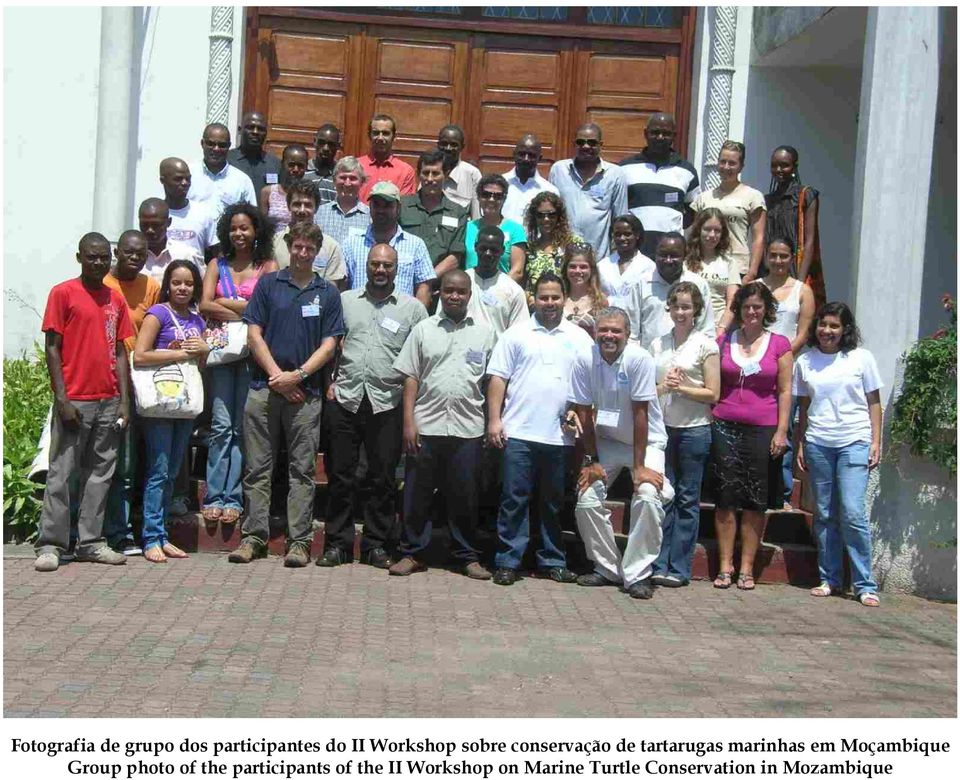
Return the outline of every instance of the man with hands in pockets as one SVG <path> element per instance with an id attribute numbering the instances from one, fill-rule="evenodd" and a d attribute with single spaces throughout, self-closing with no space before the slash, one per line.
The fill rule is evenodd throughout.
<path id="1" fill-rule="evenodd" d="M 652 566 L 660 551 L 664 505 L 672 501 L 674 492 L 664 475 L 664 455 L 667 437 L 656 389 L 656 368 L 652 356 L 635 342 L 628 343 L 630 324 L 626 311 L 610 306 L 596 313 L 596 343 L 590 353 L 578 356 L 573 366 L 570 400 L 581 424 L 585 456 L 578 478 L 578 499 L 575 512 L 578 528 L 595 572 L 578 577 L 577 583 L 584 586 L 621 585 L 632 598 L 647 599 L 653 596 Z M 630 506 L 630 529 L 626 548 L 621 559 L 610 520 L 610 512 L 603 504 L 608 489 L 624 467 L 629 469 L 635 486 Z"/>

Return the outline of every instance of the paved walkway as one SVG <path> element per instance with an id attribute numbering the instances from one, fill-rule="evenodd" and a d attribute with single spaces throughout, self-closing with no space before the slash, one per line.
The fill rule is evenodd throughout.
<path id="1" fill-rule="evenodd" d="M 188 560 L 153 566 L 137 558 L 124 568 L 70 563 L 54 574 L 35 574 L 31 559 L 8 549 L 4 562 L 4 716 L 503 716 L 509 714 L 536 716 L 956 716 L 956 606 L 885 594 L 882 608 L 872 611 L 846 599 L 814 600 L 803 590 L 784 585 L 759 586 L 755 593 L 719 592 L 703 581 L 679 590 L 660 590 L 651 602 L 634 601 L 614 588 L 590 589 L 527 579 L 506 589 L 437 569 L 403 580 L 359 564 L 332 569 L 285 570 L 277 557 L 245 566 L 229 565 L 224 555 L 196 554 Z"/>

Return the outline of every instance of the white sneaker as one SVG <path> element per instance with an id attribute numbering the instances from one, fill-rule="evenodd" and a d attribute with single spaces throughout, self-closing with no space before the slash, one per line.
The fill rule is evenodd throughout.
<path id="1" fill-rule="evenodd" d="M 119 551 L 122 554 L 126 556 L 138 556 L 143 554 L 143 550 L 131 540 L 127 540 L 121 544 Z"/>
<path id="2" fill-rule="evenodd" d="M 55 552 L 46 552 L 41 554 L 36 558 L 35 565 L 35 570 L 39 572 L 49 572 L 56 571 L 59 566 L 59 555 Z"/>
<path id="3" fill-rule="evenodd" d="M 76 560 L 83 562 L 89 562 L 100 563 L 110 565 L 121 565 L 126 564 L 126 556 L 111 549 L 105 544 L 94 549 L 84 552 L 78 552 Z"/>

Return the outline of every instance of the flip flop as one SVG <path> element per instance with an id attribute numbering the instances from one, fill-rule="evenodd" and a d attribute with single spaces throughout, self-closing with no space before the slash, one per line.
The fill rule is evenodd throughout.
<path id="1" fill-rule="evenodd" d="M 221 519 L 222 512 L 222 508 L 218 506 L 210 506 L 202 508 L 201 513 L 202 517 L 205 522 L 215 522 Z"/>
<path id="2" fill-rule="evenodd" d="M 726 571 L 728 572 L 719 572 L 713 583 L 714 588 L 721 589 L 727 589 L 731 587 L 732 583 L 732 572 Z"/>
<path id="3" fill-rule="evenodd" d="M 876 593 L 870 592 L 864 592 L 859 595 L 858 599 L 863 606 L 870 607 L 880 607 L 880 600 Z"/>
<path id="4" fill-rule="evenodd" d="M 241 513 L 239 510 L 232 508 L 223 508 L 219 517 L 221 524 L 234 524 L 239 520 Z"/>
<path id="5" fill-rule="evenodd" d="M 743 590 L 750 591 L 755 589 L 755 581 L 753 576 L 751 575 L 741 573 L 738 577 L 737 584 L 738 589 Z"/>

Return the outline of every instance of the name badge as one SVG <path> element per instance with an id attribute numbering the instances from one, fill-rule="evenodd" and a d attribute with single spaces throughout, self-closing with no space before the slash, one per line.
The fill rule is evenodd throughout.
<path id="1" fill-rule="evenodd" d="M 317 304 L 311 304 L 307 305 L 301 305 L 302 318 L 314 317 L 318 317 L 320 314 L 320 306 Z"/>
<path id="2" fill-rule="evenodd" d="M 392 333 L 396 334 L 400 328 L 400 323 L 393 319 L 388 317 L 384 317 L 380 323 L 381 327 Z"/>
<path id="3" fill-rule="evenodd" d="M 675 192 L 665 193 L 664 202 L 667 203 L 678 203 L 678 193 Z"/>
<path id="4" fill-rule="evenodd" d="M 473 364 L 482 365 L 484 361 L 484 353 L 480 350 L 467 350 L 466 355 L 466 362 Z"/>
<path id="5" fill-rule="evenodd" d="M 486 305 L 492 307 L 497 307 L 501 304 L 499 300 L 495 294 L 488 290 L 482 292 L 480 297 L 482 302 Z"/>
<path id="6" fill-rule="evenodd" d="M 755 361 L 751 361 L 742 367 L 741 372 L 744 377 L 748 377 L 757 374 L 761 372 L 761 368 L 759 362 Z"/>
<path id="7" fill-rule="evenodd" d="M 325 260 L 317 260 L 313 263 L 313 267 L 318 270 L 321 270 L 327 267 L 329 261 Z"/>
<path id="8" fill-rule="evenodd" d="M 278 184 L 278 174 L 274 173 L 265 173 L 265 180 L 266 184 Z"/>
<path id="9" fill-rule="evenodd" d="M 457 217 L 451 216 L 442 216 L 441 221 L 441 226 L 446 228 L 457 229 L 459 225 Z"/>
<path id="10" fill-rule="evenodd" d="M 618 426 L 620 413 L 618 410 L 598 410 L 597 413 L 596 424 L 599 426 L 614 428 Z"/>
<path id="11" fill-rule="evenodd" d="M 617 380 L 618 384 L 629 384 L 629 378 L 628 373 L 622 372 L 617 374 Z"/>

